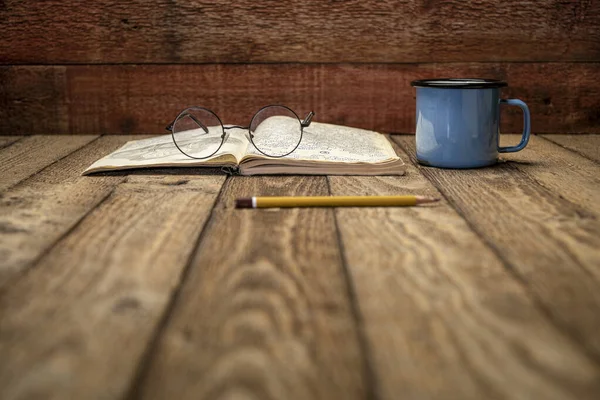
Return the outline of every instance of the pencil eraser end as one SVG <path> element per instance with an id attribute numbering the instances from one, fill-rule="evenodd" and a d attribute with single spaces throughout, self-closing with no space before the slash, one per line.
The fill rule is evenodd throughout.
<path id="1" fill-rule="evenodd" d="M 251 198 L 240 198 L 235 200 L 235 207 L 238 208 L 251 208 L 253 207 Z"/>

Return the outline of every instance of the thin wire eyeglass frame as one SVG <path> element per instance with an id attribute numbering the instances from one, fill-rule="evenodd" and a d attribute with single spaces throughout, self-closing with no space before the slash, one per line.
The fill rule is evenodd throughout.
<path id="1" fill-rule="evenodd" d="M 248 126 L 244 126 L 234 125 L 225 127 L 220 119 L 212 110 L 198 106 L 189 107 L 180 112 L 173 122 L 166 127 L 166 130 L 170 131 L 174 144 L 181 153 L 192 159 L 206 159 L 215 155 L 221 148 L 229 136 L 227 130 L 236 128 L 240 129 L 244 129 L 248 131 L 247 137 L 255 148 L 262 154 L 268 157 L 275 158 L 282 158 L 294 152 L 298 147 L 302 140 L 304 129 L 310 126 L 312 119 L 315 115 L 314 111 L 310 111 L 302 121 L 295 112 L 287 106 L 281 105 L 267 105 L 259 109 L 252 118 Z M 298 142 L 292 150 L 282 155 L 274 155 L 268 154 L 260 149 L 254 142 L 254 136 L 250 130 L 256 117 L 260 115 L 262 111 L 271 107 L 275 108 L 279 107 L 287 110 L 293 114 L 299 122 L 300 128 L 300 137 Z M 219 123 L 222 132 L 221 137 L 221 142 L 215 151 L 209 155 L 202 157 L 191 156 L 181 149 L 177 143 L 175 136 L 174 127 L 178 120 L 188 115 L 205 133 L 209 133 L 208 128 L 197 119 L 190 111 L 201 110 L 209 113 L 213 115 Z"/>

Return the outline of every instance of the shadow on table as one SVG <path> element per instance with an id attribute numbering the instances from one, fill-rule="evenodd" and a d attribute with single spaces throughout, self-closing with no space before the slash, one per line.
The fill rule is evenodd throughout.
<path id="1" fill-rule="evenodd" d="M 500 160 L 498 164 L 496 165 L 509 165 L 517 167 L 520 166 L 528 166 L 543 165 L 547 165 L 547 162 L 544 160 L 524 161 L 526 160 L 510 160 L 506 159 L 508 160 Z"/>
<path id="2" fill-rule="evenodd" d="M 443 167 L 431 166 L 419 163 L 416 165 L 420 168 L 427 168 L 443 170 L 456 171 L 488 170 L 502 170 L 506 168 L 517 168 L 520 166 L 540 166 L 549 164 L 545 160 L 535 161 L 513 160 L 507 160 L 501 159 L 495 164 L 480 167 L 468 168 L 455 168 Z"/>
<path id="3" fill-rule="evenodd" d="M 230 175 L 230 172 L 220 167 L 204 167 L 200 168 L 192 167 L 169 167 L 167 168 L 145 168 L 109 171 L 96 172 L 88 175 L 89 177 L 100 176 L 129 176 L 136 175 L 159 176 L 172 175 L 170 176 L 185 175 Z"/>

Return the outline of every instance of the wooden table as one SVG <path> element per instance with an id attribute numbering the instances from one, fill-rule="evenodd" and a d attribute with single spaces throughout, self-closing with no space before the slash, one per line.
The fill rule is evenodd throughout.
<path id="1" fill-rule="evenodd" d="M 527 149 L 492 168 L 458 171 L 414 166 L 414 137 L 394 136 L 400 155 L 410 164 L 405 177 L 227 177 L 215 170 L 189 169 L 140 171 L 81 177 L 82 169 L 133 137 L 115 136 L 46 136 L 0 137 L 0 399 L 427 399 L 600 399 L 600 136 L 534 136 Z M 234 210 L 233 198 L 252 195 L 356 195 L 401 193 L 442 196 L 442 203 L 434 206 L 406 208 Z"/>

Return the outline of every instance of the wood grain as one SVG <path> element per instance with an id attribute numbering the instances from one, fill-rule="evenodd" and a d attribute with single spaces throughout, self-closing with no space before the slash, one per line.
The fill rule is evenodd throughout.
<path id="1" fill-rule="evenodd" d="M 206 221 L 225 178 L 221 176 L 182 175 L 171 176 L 132 176 L 51 250 L 30 272 L 11 284 L 0 298 L 0 388 L 0 398 L 7 400 L 30 398 L 57 399 L 118 399 L 123 397 L 135 373 L 138 364 L 181 279 L 181 275 Z"/>
<path id="2" fill-rule="evenodd" d="M 467 399 L 527 399 L 531 398 L 558 399 L 595 399 L 600 392 L 600 368 L 583 354 L 573 339 L 557 331 L 531 299 L 529 290 L 512 277 L 501 261 L 447 202 L 431 207 L 395 208 L 336 208 L 336 217 L 364 328 L 381 399 L 397 399 L 400 392 L 404 398 Z M 410 164 L 404 177 L 329 177 L 332 194 L 337 195 L 386 195 L 407 193 L 439 197 L 439 192 Z"/>
<path id="3" fill-rule="evenodd" d="M 94 135 L 66 136 L 59 135 L 53 136 L 34 136 L 25 138 L 8 147 L 0 150 L 0 192 L 14 185 L 89 143 L 98 137 Z"/>
<path id="4" fill-rule="evenodd" d="M 42 2 L 34 7 L 24 1 L 4 0 L 0 9 L 0 31 L 4 32 L 0 45 L 0 63 L 189 63 L 294 62 L 395 62 L 401 63 L 467 61 L 600 61 L 600 4 L 594 1 L 568 1 L 550 0 L 497 2 L 493 1 L 378 0 L 331 2 L 298 0 L 275 2 L 245 0 L 232 2 L 222 0 L 185 3 L 163 0 L 147 1 L 135 0 L 124 3 L 111 0 L 94 1 L 83 8 L 72 0 Z"/>
<path id="5" fill-rule="evenodd" d="M 509 164 L 504 163 L 490 168 L 470 170 L 447 170 L 423 167 L 419 169 L 437 187 L 472 227 L 496 252 L 511 268 L 516 278 L 522 281 L 528 288 L 538 304 L 560 329 L 572 336 L 596 361 L 600 361 L 600 336 L 596 335 L 600 328 L 600 293 L 597 289 L 600 280 L 600 228 L 598 217 L 581 206 L 565 199 L 558 194 L 539 185 L 532 179 Z M 414 138 L 400 136 L 394 139 L 414 157 Z"/>
<path id="6" fill-rule="evenodd" d="M 331 209 L 245 210 L 232 209 L 234 198 L 255 195 L 326 195 L 328 191 L 325 177 L 233 177 L 224 189 L 222 198 L 191 265 L 191 270 L 147 370 L 130 398 L 166 399 L 260 398 L 269 399 L 364 399 L 366 387 L 363 361 L 348 293 Z"/>
<path id="7" fill-rule="evenodd" d="M 600 218 L 600 165 L 575 153 L 537 136 L 532 136 L 525 150 L 516 153 L 504 154 L 502 159 L 541 185 L 565 199 L 594 213 Z M 520 135 L 501 135 L 501 145 L 505 146 L 518 144 L 520 140 Z"/>
<path id="8" fill-rule="evenodd" d="M 0 133 L 4 135 L 23 134 L 30 134 L 69 133 L 69 118 L 65 71 L 64 67 L 56 66 L 46 67 L 41 66 L 30 69 L 15 68 L 9 67 L 0 67 Z"/>
<path id="9" fill-rule="evenodd" d="M 600 135 L 584 135 L 581 137 L 570 135 L 555 135 L 549 136 L 543 135 L 542 137 L 568 149 L 576 152 L 583 156 L 600 163 Z"/>
<path id="10" fill-rule="evenodd" d="M 14 143 L 22 138 L 22 136 L 0 136 L 0 149 L 1 149 L 10 145 Z"/>
<path id="11" fill-rule="evenodd" d="M 82 171 L 93 162 L 115 150 L 133 137 L 112 135 L 103 137 L 74 152 L 35 175 L 6 191 L 0 197 L 0 289 L 12 278 L 23 270 L 47 250 L 110 194 L 115 186 L 126 179 L 126 175 L 99 175 L 87 177 L 81 177 Z"/>
<path id="12" fill-rule="evenodd" d="M 8 84 L 7 102 L 21 101 L 20 106 L 7 110 L 0 109 L 0 130 L 24 134 L 60 132 L 67 133 L 165 133 L 164 127 L 184 108 L 193 105 L 201 105 L 211 108 L 227 123 L 248 124 L 253 114 L 263 105 L 281 103 L 289 106 L 301 114 L 314 109 L 317 121 L 349 125 L 384 132 L 412 133 L 415 128 L 415 90 L 409 84 L 414 79 L 439 76 L 480 76 L 507 80 L 510 86 L 503 90 L 503 97 L 524 99 L 531 109 L 534 133 L 600 132 L 600 63 L 560 63 L 524 64 L 492 63 L 486 64 L 460 63 L 455 64 L 387 65 L 270 64 L 266 65 L 127 65 L 56 67 L 56 80 L 48 76 L 48 67 L 12 67 Z M 504 107 L 502 113 L 502 131 L 509 133 L 522 131 L 522 115 L 516 107 Z M 39 97 L 35 91 L 21 91 L 19 87 L 26 84 L 17 79 L 22 74 L 41 84 Z M 56 93 L 56 102 L 65 105 L 57 108 L 45 107 L 51 101 L 45 93 Z M 27 118 L 37 121 L 31 125 L 21 125 Z M 69 121 L 64 126 L 55 121 Z"/>

